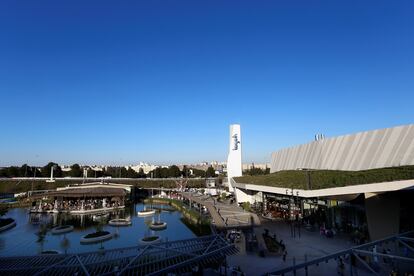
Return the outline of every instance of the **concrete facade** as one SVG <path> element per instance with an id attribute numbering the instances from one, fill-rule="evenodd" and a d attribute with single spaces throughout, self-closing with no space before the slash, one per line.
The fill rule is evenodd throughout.
<path id="1" fill-rule="evenodd" d="M 271 172 L 275 172 L 283 170 L 312 169 L 341 170 L 355 171 L 378 168 L 408 165 L 414 165 L 414 124 L 408 125 L 362 132 L 354 134 L 345 135 L 332 138 L 325 138 L 309 143 L 280 150 L 272 153 L 271 160 Z"/>

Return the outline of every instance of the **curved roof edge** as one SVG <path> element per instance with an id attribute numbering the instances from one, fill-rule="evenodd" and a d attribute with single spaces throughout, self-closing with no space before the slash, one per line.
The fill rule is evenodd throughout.
<path id="1" fill-rule="evenodd" d="M 282 149 L 271 154 L 271 172 L 275 172 L 283 170 L 309 169 L 330 170 L 343 170 L 354 171 L 378 168 L 408 165 L 414 165 L 414 124 L 393 127 L 373 130 L 323 139 L 304 144 Z"/>

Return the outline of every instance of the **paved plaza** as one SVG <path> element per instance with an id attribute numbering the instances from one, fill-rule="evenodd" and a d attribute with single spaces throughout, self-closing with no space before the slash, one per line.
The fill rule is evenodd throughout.
<path id="1" fill-rule="evenodd" d="M 286 246 L 287 253 L 286 261 L 284 261 L 281 255 L 268 254 L 264 257 L 260 257 L 257 252 L 246 252 L 244 242 L 244 240 L 237 244 L 239 250 L 239 254 L 228 257 L 228 266 L 239 267 L 247 275 L 260 275 L 286 267 L 293 265 L 294 259 L 296 263 L 300 263 L 305 262 L 305 258 L 308 260 L 334 253 L 354 246 L 347 235 L 338 235 L 333 238 L 328 238 L 319 234 L 320 231 L 310 232 L 302 228 L 300 232 L 300 238 L 297 232 L 295 237 L 292 237 L 290 225 L 282 221 L 262 221 L 262 225 L 255 229 L 256 236 L 262 234 L 265 229 L 269 229 L 270 235 L 276 234 L 276 238 L 283 241 Z M 337 262 L 332 260 L 327 263 L 309 267 L 309 275 L 340 275 Z M 359 270 L 356 275 L 370 275 L 366 272 Z M 345 265 L 343 273 L 349 275 L 349 268 Z M 305 275 L 305 270 L 298 270 L 297 275 Z"/>

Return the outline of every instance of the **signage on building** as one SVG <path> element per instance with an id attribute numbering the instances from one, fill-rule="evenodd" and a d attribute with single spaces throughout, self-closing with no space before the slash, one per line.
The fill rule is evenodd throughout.
<path id="1" fill-rule="evenodd" d="M 238 150 L 238 145 L 239 147 L 240 142 L 238 138 L 238 136 L 239 135 L 235 134 L 232 136 L 233 140 L 233 150 Z"/>

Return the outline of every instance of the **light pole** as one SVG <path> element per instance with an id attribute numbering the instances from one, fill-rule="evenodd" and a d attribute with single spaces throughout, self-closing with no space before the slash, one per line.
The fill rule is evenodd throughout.
<path id="1" fill-rule="evenodd" d="M 288 193 L 288 191 L 290 190 L 286 189 L 286 196 L 287 196 L 289 201 L 288 206 L 288 215 L 290 218 L 290 201 Z"/>
<path id="2" fill-rule="evenodd" d="M 300 229 L 301 227 L 301 217 L 300 219 L 299 214 L 303 217 L 302 204 L 303 206 L 302 201 L 299 197 L 299 191 L 296 191 L 297 202 L 298 201 L 299 201 L 300 209 L 300 213 L 298 212 L 299 213 L 297 216 L 298 219 L 296 223 L 297 224 L 299 239 L 301 235 Z"/>
<path id="3" fill-rule="evenodd" d="M 289 189 L 286 189 L 286 194 L 288 198 L 288 218 L 290 226 L 291 233 L 291 237 L 293 237 L 294 233 L 293 235 L 292 221 L 291 212 L 292 212 L 291 201 L 291 196 L 289 196 Z M 293 187 L 292 189 L 292 196 L 293 194 Z"/>
<path id="4" fill-rule="evenodd" d="M 293 215 L 296 208 L 295 204 L 294 195 L 293 186 L 291 189 L 291 197 L 289 201 L 289 203 L 291 207 L 290 217 L 290 221 L 292 237 L 296 238 L 295 237 L 295 232 L 294 217 Z"/>
<path id="5" fill-rule="evenodd" d="M 34 171 L 33 179 L 31 185 L 31 189 L 30 196 L 32 194 L 33 190 L 34 181 L 36 177 L 36 173 L 37 169 L 35 166 Z"/>

